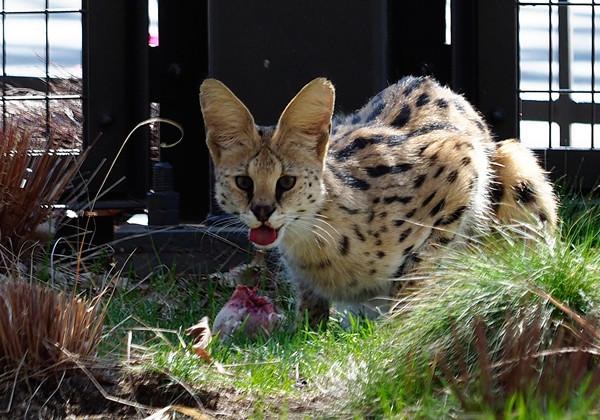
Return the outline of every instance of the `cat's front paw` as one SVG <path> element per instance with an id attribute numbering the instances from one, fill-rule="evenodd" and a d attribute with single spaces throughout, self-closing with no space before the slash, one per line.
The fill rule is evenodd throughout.
<path id="1" fill-rule="evenodd" d="M 323 329 L 326 327 L 330 314 L 330 307 L 331 305 L 329 300 L 315 294 L 311 291 L 301 291 L 300 293 L 298 305 L 298 322 L 308 326 L 310 329 L 315 330 Z"/>

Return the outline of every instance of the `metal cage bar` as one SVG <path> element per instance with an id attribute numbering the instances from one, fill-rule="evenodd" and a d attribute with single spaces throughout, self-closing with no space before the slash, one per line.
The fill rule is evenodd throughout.
<path id="1" fill-rule="evenodd" d="M 546 8 L 548 41 L 547 50 L 547 84 L 546 89 L 523 87 L 524 74 L 520 73 L 519 94 L 522 106 L 521 129 L 526 144 L 533 147 L 546 147 L 550 149 L 558 147 L 581 147 L 595 149 L 596 115 L 600 106 L 596 101 L 598 92 L 596 88 L 596 23 L 597 9 L 600 5 L 596 0 L 574 2 L 570 1 L 517 1 L 516 6 L 519 11 L 519 22 L 518 29 L 520 41 L 525 41 L 524 35 L 530 22 L 523 22 L 522 11 Z M 584 61 L 580 56 L 587 52 L 574 38 L 575 29 L 581 31 L 572 21 L 572 14 L 576 10 L 579 17 L 590 17 L 590 77 L 588 87 L 583 88 L 575 82 L 574 66 L 578 64 L 581 69 Z M 546 121 L 548 125 L 548 138 L 545 144 L 540 141 L 529 142 L 523 130 L 524 124 L 534 121 Z M 589 139 L 584 146 L 582 140 L 573 134 L 573 124 L 582 124 L 589 128 Z M 546 94 L 547 100 L 531 99 L 531 95 Z M 520 67 L 522 69 L 525 60 L 521 50 Z M 558 142 L 555 142 L 555 132 L 558 128 Z M 579 34 L 579 40 L 584 35 Z"/>
<path id="2" fill-rule="evenodd" d="M 47 142 L 54 139 L 56 132 L 51 128 L 53 121 L 53 103 L 59 102 L 65 104 L 69 103 L 69 112 L 73 109 L 82 109 L 84 97 L 80 89 L 78 93 L 57 92 L 58 80 L 52 73 L 50 26 L 51 18 L 55 16 L 76 15 L 82 23 L 84 10 L 80 8 L 52 8 L 49 0 L 45 0 L 43 8 L 15 8 L 7 11 L 6 0 L 2 0 L 0 12 L 2 25 L 1 36 L 2 50 L 1 99 L 2 126 L 9 123 L 8 119 L 11 118 L 11 123 L 24 125 L 26 129 L 32 131 L 34 138 L 41 142 Z M 43 76 L 34 76 L 21 73 L 23 70 L 9 68 L 7 58 L 9 52 L 7 38 L 7 22 L 13 17 L 27 17 L 30 16 L 44 16 Z M 62 153 L 79 153 L 83 140 L 82 121 L 78 121 L 79 127 L 73 127 L 74 139 L 65 139 L 60 143 L 65 147 L 60 147 Z M 36 113 L 39 109 L 43 110 L 43 123 Z M 81 75 L 76 75 L 74 84 L 81 84 Z M 73 36 L 81 36 L 81 27 Z M 14 113 L 9 109 L 9 105 L 14 105 Z M 30 120 L 35 118 L 36 124 L 32 124 Z M 43 103 L 40 107 L 36 107 L 36 103 Z M 24 31 L 32 29 L 25 27 Z"/>

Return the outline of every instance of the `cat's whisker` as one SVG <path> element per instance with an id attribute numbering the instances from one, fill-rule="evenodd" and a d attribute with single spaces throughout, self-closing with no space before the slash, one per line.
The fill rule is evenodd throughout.
<path id="1" fill-rule="evenodd" d="M 329 243 L 327 238 L 317 232 L 310 231 L 310 235 L 306 235 L 306 229 L 298 225 L 293 225 L 286 229 L 286 235 L 290 235 L 291 240 L 289 245 L 286 247 L 288 252 L 294 254 L 298 252 L 306 252 L 307 247 L 310 248 L 312 247 L 317 248 Z M 307 244 L 306 241 L 307 237 L 312 244 Z"/>
<path id="2" fill-rule="evenodd" d="M 204 230 L 202 237 L 209 236 L 224 239 L 226 235 L 221 233 L 227 231 L 227 234 L 241 234 L 246 232 L 247 228 L 237 217 L 227 216 L 218 216 L 207 219 L 205 223 L 210 228 Z"/>
<path id="3" fill-rule="evenodd" d="M 337 235 L 337 230 L 327 222 L 325 222 L 322 220 L 311 220 L 303 218 L 292 218 L 293 222 L 289 223 L 289 227 L 300 228 L 305 232 L 305 236 L 307 234 L 317 235 L 316 236 L 315 240 L 318 245 L 318 238 L 326 244 L 331 245 L 335 243 L 335 238 L 329 229 L 333 230 Z M 319 225 L 318 223 L 325 223 L 330 229 Z"/>
<path id="4" fill-rule="evenodd" d="M 321 219 L 317 218 L 317 222 L 325 225 L 325 227 L 321 226 L 316 223 L 314 224 L 317 228 L 325 230 L 328 233 L 332 240 L 335 240 L 334 235 L 334 234 L 338 237 L 341 236 L 341 235 L 337 229 L 329 222 L 324 219 L 325 218 Z M 330 229 L 333 233 L 333 235 L 331 232 L 330 234 Z"/>
<path id="5" fill-rule="evenodd" d="M 235 219 L 231 218 L 233 219 L 229 219 L 219 220 L 207 225 L 218 229 L 225 229 L 229 228 L 236 229 L 241 229 L 245 228 L 245 225 L 238 220 L 237 218 Z"/>

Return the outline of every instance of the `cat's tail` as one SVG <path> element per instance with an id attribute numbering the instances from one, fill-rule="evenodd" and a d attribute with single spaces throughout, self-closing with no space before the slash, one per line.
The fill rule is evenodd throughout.
<path id="1" fill-rule="evenodd" d="M 545 229 L 548 233 L 553 234 L 557 223 L 557 200 L 552 187 L 544 171 L 540 166 L 533 152 L 516 140 L 506 140 L 498 143 L 492 158 L 493 181 L 491 187 L 491 196 L 492 208 L 498 221 L 502 224 L 521 223 L 521 222 Z"/>

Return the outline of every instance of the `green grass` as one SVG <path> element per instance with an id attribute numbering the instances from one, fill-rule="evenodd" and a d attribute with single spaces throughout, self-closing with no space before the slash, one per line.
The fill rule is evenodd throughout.
<path id="1" fill-rule="evenodd" d="M 595 354 L 599 349 L 596 337 L 600 303 L 600 211 L 586 200 L 564 202 L 561 238 L 550 246 L 540 239 L 526 245 L 509 233 L 502 233 L 464 251 L 449 251 L 420 292 L 402 302 L 400 312 L 389 319 L 375 322 L 357 320 L 349 330 L 332 321 L 326 331 L 313 332 L 294 324 L 289 288 L 273 294 L 273 298 L 286 317 L 273 336 L 250 341 L 243 336 L 210 346 L 212 357 L 223 369 L 196 357 L 190 350 L 191 339 L 182 332 L 205 315 L 213 318 L 234 290 L 214 282 L 160 272 L 143 285 L 133 282 L 116 290 L 108 307 L 105 351 L 120 358 L 125 352 L 127 332 L 137 328 L 132 334 L 135 355 L 144 361 L 142 368 L 162 372 L 197 389 L 232 390 L 252 401 L 255 418 L 271 415 L 285 417 L 291 404 L 306 404 L 307 418 L 498 418 L 513 419 L 592 418 L 598 416 L 600 375 Z M 580 346 L 588 352 L 559 352 Z"/>
<path id="2" fill-rule="evenodd" d="M 598 374 L 595 357 L 589 356 L 591 367 L 576 363 L 576 358 L 552 354 L 544 358 L 534 355 L 580 344 L 598 351 L 598 340 L 585 336 L 598 331 L 596 322 L 600 300 L 600 252 L 595 246 L 598 240 L 598 209 L 577 207 L 572 209 L 577 219 L 564 221 L 564 238 L 552 246 L 540 242 L 526 245 L 509 234 L 500 235 L 466 251 L 451 253 L 451 257 L 442 261 L 421 292 L 406 300 L 404 310 L 386 326 L 393 338 L 387 343 L 389 351 L 382 359 L 374 361 L 369 382 L 362 387 L 363 398 L 356 406 L 368 407 L 371 401 L 383 401 L 381 407 L 372 406 L 371 416 L 382 417 L 411 413 L 419 417 L 436 418 L 452 412 L 472 412 L 509 418 L 554 418 L 572 415 L 576 418 L 584 418 L 598 402 L 596 388 L 581 393 L 588 375 Z M 507 363 L 510 359 L 531 357 L 531 361 L 520 365 L 535 364 L 535 369 L 519 371 L 519 362 Z M 570 377 L 569 369 L 559 359 L 572 360 L 574 370 L 581 370 L 581 377 Z M 587 316 L 592 330 L 587 332 L 576 315 Z M 503 383 L 511 373 L 518 376 L 522 383 Z M 483 363 L 490 364 L 503 364 L 504 374 L 498 369 L 481 367 Z M 562 381 L 573 381 L 572 387 L 566 391 L 559 386 Z M 562 375 L 554 373 L 551 369 L 558 369 Z M 526 415 L 518 414 L 525 408 Z"/>

